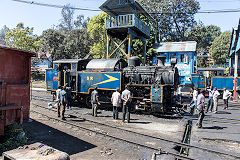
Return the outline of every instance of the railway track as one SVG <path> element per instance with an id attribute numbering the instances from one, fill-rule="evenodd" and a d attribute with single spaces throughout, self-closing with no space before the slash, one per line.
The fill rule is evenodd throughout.
<path id="1" fill-rule="evenodd" d="M 217 117 L 213 116 L 213 117 L 206 119 L 203 120 L 206 122 L 218 123 L 229 124 L 236 125 L 240 125 L 240 120 L 236 119 L 227 118 Z M 37 100 L 41 100 L 47 102 L 53 102 L 53 99 L 48 97 L 33 96 L 32 94 L 32 99 Z M 185 118 L 193 120 L 198 120 L 197 118 L 185 117 L 184 116 L 181 118 Z M 220 120 L 212 120 L 212 118 L 218 119 Z M 221 120 L 225 120 L 226 121 L 221 121 Z"/>
<path id="2" fill-rule="evenodd" d="M 240 156 L 234 155 L 230 153 L 223 152 L 211 149 L 184 143 L 179 142 L 172 140 L 160 137 L 153 136 L 140 133 L 133 131 L 132 131 L 115 126 L 110 125 L 95 121 L 87 119 L 84 119 L 85 121 L 99 125 L 106 127 L 109 127 L 113 129 L 117 129 L 118 130 L 117 132 L 121 131 L 122 132 L 126 132 L 128 133 L 135 134 L 137 137 L 142 136 L 154 139 L 155 140 L 162 141 L 174 144 L 183 148 L 193 148 L 198 149 L 209 152 L 222 155 L 229 156 L 235 158 L 240 158 Z M 119 140 L 133 144 L 146 148 L 156 151 L 159 151 L 159 148 L 151 147 L 153 146 L 147 146 L 144 144 L 136 143 L 136 142 L 121 138 L 111 135 L 100 132 L 100 134 Z M 176 158 L 191 159 L 195 159 L 193 158 L 187 157 L 182 155 L 170 152 L 163 151 L 162 153 L 172 155 L 176 157 Z M 77 125 L 79 124 L 74 124 L 74 126 L 84 130 L 91 131 L 97 133 L 99 132 L 88 128 L 87 128 Z M 54 112 L 56 112 L 56 110 L 50 109 L 43 106 L 36 104 L 32 104 L 38 107 L 53 111 Z M 81 118 L 75 115 L 67 115 L 70 116 L 79 118 Z M 68 121 L 63 121 L 61 122 L 65 122 L 68 124 L 72 123 Z M 51 120 L 51 118 L 56 120 L 57 119 L 53 117 L 49 117 Z M 42 113 L 38 113 L 43 115 L 45 115 Z"/>
<path id="3" fill-rule="evenodd" d="M 109 134 L 108 132 L 104 132 L 87 127 L 85 127 L 81 124 L 79 124 L 73 121 L 67 121 L 61 120 L 58 118 L 53 117 L 38 111 L 32 110 L 30 111 L 41 115 L 50 119 L 64 123 L 73 127 L 76 127 L 80 129 L 81 130 L 90 132 L 105 136 L 116 140 L 128 143 L 136 146 L 143 147 L 143 148 L 152 150 L 156 152 L 158 152 L 158 154 L 166 154 L 171 155 L 177 158 L 189 160 L 194 160 L 194 158 L 192 158 L 172 152 L 168 152 L 164 151 L 159 148 L 147 145 L 143 143 L 135 142 L 137 141 L 129 140 L 130 139 L 120 137 L 113 134 Z"/>

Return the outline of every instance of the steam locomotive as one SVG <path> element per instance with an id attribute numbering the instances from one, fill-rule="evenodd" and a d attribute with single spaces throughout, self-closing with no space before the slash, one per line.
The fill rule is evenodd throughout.
<path id="1" fill-rule="evenodd" d="M 178 71 L 175 66 L 176 60 L 172 60 L 171 66 L 164 66 L 165 56 L 159 56 L 157 65 L 154 66 L 142 65 L 139 57 L 132 57 L 128 59 L 128 63 L 122 59 L 91 59 L 93 60 L 85 59 L 72 59 L 58 60 L 53 62 L 53 68 L 47 69 L 45 78 L 47 90 L 52 92 L 54 95 L 59 85 L 71 87 L 72 93 L 72 98 L 80 102 L 84 102 L 85 104 L 90 105 L 90 96 L 95 87 L 98 87 L 99 97 L 101 104 L 111 104 L 111 94 L 118 88 L 122 91 L 124 90 L 126 85 L 128 85 L 132 94 L 131 99 L 132 110 L 141 110 L 155 112 L 171 112 L 174 108 L 174 92 L 178 83 Z"/>

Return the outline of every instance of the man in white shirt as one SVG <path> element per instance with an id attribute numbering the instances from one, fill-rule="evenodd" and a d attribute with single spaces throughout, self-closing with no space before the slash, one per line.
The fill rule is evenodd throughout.
<path id="1" fill-rule="evenodd" d="M 177 92 L 177 98 L 180 104 L 182 103 L 182 86 L 180 85 L 178 85 Z"/>
<path id="2" fill-rule="evenodd" d="M 224 105 L 225 105 L 224 109 L 228 109 L 228 100 L 232 94 L 232 93 L 227 90 L 225 89 L 227 88 L 224 88 L 223 95 Z"/>
<path id="3" fill-rule="evenodd" d="M 197 112 L 197 101 L 198 91 L 196 87 L 194 87 L 193 93 L 192 97 L 193 96 L 192 102 L 190 103 L 192 103 L 190 107 L 191 109 L 191 110 L 192 115 L 194 111 L 194 107 Z"/>
<path id="4" fill-rule="evenodd" d="M 116 88 L 116 90 L 112 95 L 111 101 L 113 105 L 113 117 L 114 119 L 118 119 L 118 108 L 120 107 L 121 99 L 121 94 L 119 92 L 119 88 Z"/>
<path id="5" fill-rule="evenodd" d="M 209 94 L 207 105 L 207 113 L 209 110 L 209 106 L 210 108 L 210 112 L 212 112 L 213 106 L 213 97 L 214 91 L 212 86 L 210 86 L 208 90 L 207 88 L 206 90 Z"/>
<path id="6" fill-rule="evenodd" d="M 61 106 L 60 99 L 60 93 L 62 89 L 62 88 L 60 85 L 56 91 L 56 100 L 55 101 L 57 105 L 57 112 L 59 118 L 60 116 L 60 104 Z"/>
<path id="7" fill-rule="evenodd" d="M 214 113 L 216 113 L 218 109 L 218 101 L 220 94 L 216 87 L 214 89 L 213 101 L 214 105 Z"/>

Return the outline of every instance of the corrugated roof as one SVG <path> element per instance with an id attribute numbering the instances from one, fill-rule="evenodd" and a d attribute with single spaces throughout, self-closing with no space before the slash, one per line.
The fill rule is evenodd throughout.
<path id="1" fill-rule="evenodd" d="M 114 69 L 114 68 L 118 61 L 122 60 L 120 59 L 93 59 L 87 64 L 86 68 L 87 70 L 98 69 Z"/>
<path id="2" fill-rule="evenodd" d="M 155 44 L 154 47 L 158 53 L 161 52 L 194 52 L 196 51 L 197 43 L 196 41 L 187 41 L 183 42 L 164 42 Z"/>
<path id="3" fill-rule="evenodd" d="M 136 0 L 132 0 L 122 1 L 121 4 L 119 4 L 120 2 L 115 1 L 111 0 L 107 0 L 107 1 L 103 3 L 100 7 L 100 9 L 110 15 L 116 15 L 114 16 L 120 15 L 131 14 L 135 14 L 136 11 L 139 14 L 142 14 L 146 16 L 149 20 L 155 22 L 155 19 L 143 8 L 141 4 L 139 4 Z M 136 6 L 136 10 L 135 9 Z"/>

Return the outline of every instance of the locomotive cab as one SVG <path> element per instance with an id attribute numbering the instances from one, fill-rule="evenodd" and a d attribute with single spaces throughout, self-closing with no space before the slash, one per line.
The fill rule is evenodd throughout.
<path id="1" fill-rule="evenodd" d="M 78 71 L 81 71 L 86 69 L 86 67 L 87 63 L 91 60 L 72 59 L 66 59 L 62 60 L 58 60 L 53 62 L 53 68 L 49 69 L 46 70 L 46 77 L 45 79 L 47 87 L 47 90 L 52 91 L 56 91 L 59 85 L 60 86 L 66 86 L 71 87 L 72 91 L 76 91 L 77 90 L 76 81 L 76 76 Z"/>

